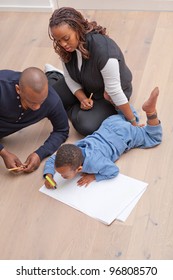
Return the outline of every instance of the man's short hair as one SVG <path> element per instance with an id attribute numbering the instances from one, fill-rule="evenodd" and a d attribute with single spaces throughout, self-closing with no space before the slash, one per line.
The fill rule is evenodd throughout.
<path id="1" fill-rule="evenodd" d="M 45 87 L 48 83 L 47 77 L 46 76 L 44 72 L 40 69 L 36 67 L 28 67 L 22 72 L 19 81 L 19 85 L 21 89 L 22 90 L 24 91 L 26 87 L 27 87 L 31 88 L 34 92 L 39 93 L 41 93 Z"/>

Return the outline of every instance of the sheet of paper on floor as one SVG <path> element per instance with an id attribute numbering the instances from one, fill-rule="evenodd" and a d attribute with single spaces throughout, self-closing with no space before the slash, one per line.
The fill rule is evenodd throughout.
<path id="1" fill-rule="evenodd" d="M 81 187 L 77 186 L 77 182 L 80 178 L 80 174 L 71 180 L 66 180 L 61 177 L 57 172 L 54 177 L 54 178 L 57 183 L 57 190 L 47 189 L 44 185 L 40 188 L 40 192 L 41 192 L 72 207 L 102 222 L 109 225 L 116 219 L 121 221 L 125 221 L 135 206 L 146 189 L 148 184 L 145 182 L 120 174 L 115 178 L 98 182 L 94 181 L 87 187 Z"/>

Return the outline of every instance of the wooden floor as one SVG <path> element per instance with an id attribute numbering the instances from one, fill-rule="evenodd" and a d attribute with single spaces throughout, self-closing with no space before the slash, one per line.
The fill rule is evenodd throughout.
<path id="1" fill-rule="evenodd" d="M 127 63 L 133 73 L 133 95 L 131 102 L 137 109 L 143 122 L 146 118 L 141 110 L 141 106 L 155 85 L 160 87 L 160 95 L 158 103 L 158 111 L 163 127 L 163 143 L 156 148 L 145 150 L 135 149 L 124 155 L 117 163 L 122 173 L 129 176 L 150 183 L 147 190 L 125 223 L 115 221 L 112 225 L 107 226 L 66 205 L 40 193 L 39 189 L 43 183 L 42 174 L 44 161 L 36 172 L 28 175 L 14 175 L 9 173 L 4 166 L 2 159 L 0 159 L 0 168 L 1 172 L 0 187 L 0 259 L 58 259 L 62 260 L 87 259 L 123 260 L 136 259 L 173 259 L 173 173 L 172 169 L 173 163 L 173 12 L 120 12 L 87 10 L 83 12 L 86 17 L 97 20 L 101 24 L 107 27 L 110 37 L 114 38 L 124 52 Z M 60 68 L 61 64 L 57 56 L 53 51 L 52 44 L 48 37 L 47 30 L 50 13 L 16 13 L 0 13 L 0 65 L 1 69 L 23 70 L 25 67 L 36 66 L 44 69 L 44 63 L 50 63 Z M 50 130 L 50 125 L 46 119 L 35 125 L 3 139 L 4 145 L 12 152 L 17 154 L 24 162 L 28 155 L 38 147 L 48 135 Z M 79 136 L 72 128 L 68 142 L 75 141 Z"/>

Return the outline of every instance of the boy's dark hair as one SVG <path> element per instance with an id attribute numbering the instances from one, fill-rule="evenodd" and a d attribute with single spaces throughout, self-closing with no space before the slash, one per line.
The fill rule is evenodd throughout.
<path id="1" fill-rule="evenodd" d="M 83 164 L 83 160 L 84 160 L 81 149 L 78 147 L 72 144 L 63 144 L 57 151 L 55 159 L 55 168 L 58 168 L 64 166 L 69 166 L 74 170 L 75 170 L 80 166 Z"/>

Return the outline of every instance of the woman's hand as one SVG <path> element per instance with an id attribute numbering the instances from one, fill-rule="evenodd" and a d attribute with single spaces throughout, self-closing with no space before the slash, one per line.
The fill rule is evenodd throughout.
<path id="1" fill-rule="evenodd" d="M 90 110 L 93 106 L 93 100 L 89 98 L 86 98 L 82 100 L 80 106 L 81 109 L 84 110 Z"/>
<path id="2" fill-rule="evenodd" d="M 83 110 L 90 110 L 93 106 L 93 101 L 92 99 L 87 97 L 83 91 L 84 90 L 80 89 L 76 91 L 75 94 L 76 98 L 79 100 L 80 104 L 80 108 Z"/>

